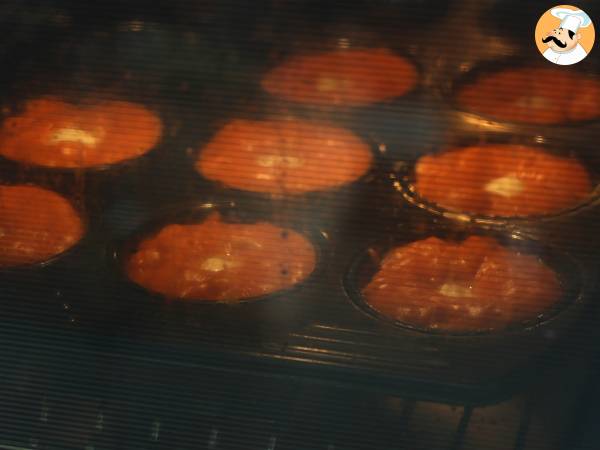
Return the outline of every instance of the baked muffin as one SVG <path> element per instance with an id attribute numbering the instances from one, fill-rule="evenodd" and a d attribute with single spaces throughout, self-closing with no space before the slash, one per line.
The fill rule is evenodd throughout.
<path id="1" fill-rule="evenodd" d="M 213 214 L 200 224 L 173 224 L 165 226 L 154 235 L 143 240 L 126 260 L 126 273 L 131 280 L 146 289 L 170 299 L 192 300 L 233 303 L 270 294 L 293 286 L 307 278 L 315 270 L 317 254 L 312 243 L 300 233 L 264 222 L 249 224 L 223 222 L 217 214 Z"/>
<path id="2" fill-rule="evenodd" d="M 421 197 L 446 209 L 458 212 L 496 216 L 522 216 L 552 214 L 576 205 L 589 196 L 593 188 L 589 173 L 576 158 L 556 156 L 542 150 L 530 147 L 509 145 L 485 145 L 452 149 L 441 153 L 424 156 L 417 161 L 415 186 L 416 191 Z"/>
<path id="3" fill-rule="evenodd" d="M 73 247 L 82 237 L 85 231 L 85 227 L 81 218 L 68 200 L 53 191 L 29 185 L 0 185 L 0 267 L 4 268 L 47 261 Z"/>
<path id="4" fill-rule="evenodd" d="M 361 292 L 369 305 L 384 316 L 418 328 L 452 332 L 467 332 L 501 329 L 527 321 L 534 320 L 554 306 L 563 297 L 563 289 L 556 273 L 535 256 L 504 247 L 493 238 L 472 236 L 461 242 L 451 242 L 432 237 L 390 250 L 381 262 L 379 270 Z"/>
<path id="5" fill-rule="evenodd" d="M 101 101 L 75 105 L 54 97 L 44 97 L 26 102 L 22 113 L 6 118 L 0 130 L 0 155 L 17 162 L 43 167 L 74 169 L 116 164 L 145 154 L 155 146 L 161 137 L 162 125 L 158 116 L 141 105 L 123 101 Z"/>
<path id="6" fill-rule="evenodd" d="M 558 68 L 543 68 L 519 67 L 483 75 L 458 90 L 457 99 L 459 106 L 471 112 L 484 115 L 497 120 L 538 124 L 554 124 L 594 119 L 600 117 L 600 79 L 575 72 Z"/>
<path id="7" fill-rule="evenodd" d="M 410 61 L 384 48 L 341 50 L 317 54 L 293 56 L 266 74 L 262 81 L 262 86 L 268 93 L 286 100 L 299 103 L 326 106 L 356 107 L 389 100 L 402 96 L 411 90 L 417 84 L 417 70 Z"/>
<path id="8" fill-rule="evenodd" d="M 233 120 L 217 133 L 201 151 L 196 162 L 196 170 L 206 178 L 233 188 L 254 192 L 281 195 L 292 195 L 335 188 L 355 181 L 368 171 L 372 163 L 373 156 L 368 144 L 346 129 L 299 120 L 271 120 L 265 121 Z"/>

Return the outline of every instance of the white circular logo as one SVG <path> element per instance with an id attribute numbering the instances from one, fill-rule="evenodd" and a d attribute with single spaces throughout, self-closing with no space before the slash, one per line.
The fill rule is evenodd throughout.
<path id="1" fill-rule="evenodd" d="M 591 52 L 595 38 L 595 30 L 591 19 L 586 12 L 572 5 L 558 5 L 545 12 L 538 21 L 535 32 L 535 41 L 538 49 L 547 60 L 558 65 L 572 65 L 581 61 Z"/>

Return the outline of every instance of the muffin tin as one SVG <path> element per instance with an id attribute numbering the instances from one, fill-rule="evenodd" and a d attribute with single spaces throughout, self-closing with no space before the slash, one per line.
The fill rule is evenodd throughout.
<path id="1" fill-rule="evenodd" d="M 157 356 L 186 365 L 304 375 L 320 379 L 375 385 L 416 397 L 452 401 L 485 401 L 510 394 L 544 365 L 557 363 L 550 350 L 586 334 L 580 318 L 593 313 L 598 246 L 593 227 L 600 213 L 591 200 L 586 211 L 573 210 L 553 224 L 556 235 L 570 243 L 557 249 L 540 221 L 489 223 L 485 220 L 465 224 L 406 201 L 393 187 L 401 167 L 424 153 L 442 148 L 449 142 L 481 140 L 484 133 L 500 141 L 531 138 L 554 143 L 554 135 L 544 126 L 537 130 L 506 123 L 492 129 L 483 121 L 467 122 L 445 96 L 447 85 L 461 76 L 455 69 L 465 63 L 460 54 L 448 54 L 441 65 L 425 59 L 431 53 L 419 51 L 435 38 L 413 29 L 392 39 L 379 35 L 377 45 L 386 44 L 395 51 L 410 54 L 417 61 L 421 82 L 416 91 L 391 102 L 362 108 L 317 110 L 280 101 L 265 94 L 256 83 L 276 61 L 260 49 L 248 55 L 237 35 L 212 37 L 208 31 L 154 25 L 142 33 L 109 30 L 99 38 L 91 32 L 90 41 L 132 39 L 152 54 L 152 37 L 162 37 L 176 42 L 180 39 L 195 68 L 202 68 L 201 58 L 213 68 L 201 73 L 183 64 L 169 65 L 169 60 L 119 60 L 109 70 L 132 80 L 136 100 L 160 112 L 166 128 L 162 144 L 148 154 L 147 162 L 131 161 L 125 173 L 106 170 L 93 189 L 85 189 L 84 208 L 90 212 L 90 250 L 51 275 L 51 282 L 61 296 L 48 295 L 46 308 L 53 311 L 52 319 L 23 307 L 21 317 L 33 318 L 50 327 L 72 327 L 79 332 L 105 335 L 133 354 L 151 358 Z M 357 294 L 357 261 L 373 243 L 409 242 L 427 234 L 462 235 L 470 233 L 498 233 L 514 242 L 535 242 L 544 258 L 564 277 L 572 295 L 545 320 L 503 332 L 464 336 L 424 332 L 385 321 L 366 308 Z M 128 242 L 136 242 L 154 226 L 174 220 L 198 220 L 215 207 L 234 220 L 268 221 L 309 232 L 320 249 L 319 269 L 306 285 L 239 305 L 195 305 L 183 302 L 168 302 L 134 286 L 123 277 L 121 263 Z M 238 117 L 264 117 L 274 113 L 325 121 L 345 127 L 373 142 L 379 161 L 366 179 L 332 192 L 316 193 L 291 201 L 230 190 L 202 178 L 192 167 L 195 154 L 225 122 Z M 555 146 L 560 152 L 577 142 L 592 143 L 597 129 L 592 122 L 569 126 L 578 136 L 567 136 Z M 1 177 L 16 169 L 16 178 L 37 182 L 39 174 L 28 168 L 2 166 Z M 285 34 L 276 47 L 304 48 L 301 37 Z M 19 287 L 19 299 L 38 287 L 16 278 L 6 282 Z M 101 73 L 84 87 L 94 90 L 96 82 L 106 87 Z M 61 178 L 61 184 L 78 190 L 71 178 Z M 76 81 L 80 67 L 72 63 L 70 77 Z M 206 53 L 197 53 L 197 42 L 212 43 L 201 47 Z M 44 87 L 44 78 L 30 81 Z M 86 61 L 102 56 L 89 53 Z M 69 92 L 64 84 L 56 92 Z M 342 33 L 334 42 L 349 38 Z M 474 68 L 478 59 L 466 61 Z M 130 99 L 127 88 L 120 93 Z M 166 55 L 156 50 L 156 58 Z M 75 36 L 63 37 L 69 43 Z"/>

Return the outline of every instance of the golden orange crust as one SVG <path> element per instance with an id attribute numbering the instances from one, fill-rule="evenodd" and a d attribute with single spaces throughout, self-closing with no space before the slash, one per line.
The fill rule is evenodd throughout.
<path id="1" fill-rule="evenodd" d="M 379 48 L 364 50 L 342 50 L 313 55 L 297 56 L 291 58 L 267 74 L 262 81 L 263 88 L 272 95 L 294 102 L 326 106 L 358 106 L 385 101 L 404 95 L 417 84 L 417 71 L 414 65 L 406 58 L 396 55 L 386 49 Z"/>
<path id="2" fill-rule="evenodd" d="M 298 194 L 335 188 L 356 180 L 369 170 L 373 157 L 369 146 L 358 137 L 348 130 L 299 120 L 283 120 L 261 121 L 234 120 L 221 129 L 211 141 L 202 149 L 196 162 L 196 170 L 208 179 L 220 182 L 230 187 L 249 191 L 282 195 L 287 194 Z"/>
<path id="3" fill-rule="evenodd" d="M 154 147 L 161 137 L 162 127 L 160 119 L 152 112 L 140 105 L 122 101 L 105 101 L 83 106 L 74 105 L 52 97 L 45 97 L 27 102 L 24 110 L 21 114 L 7 118 L 0 129 L 0 154 L 9 159 L 23 163 L 54 168 L 85 168 L 113 164 L 141 156 Z"/>
<path id="4" fill-rule="evenodd" d="M 477 114 L 482 114 L 499 120 L 537 124 L 553 124 L 594 119 L 600 117 L 600 80 L 570 71 L 553 68 L 520 68 L 506 70 L 483 76 L 459 90 L 457 97 L 458 105 Z"/>
<path id="5" fill-rule="evenodd" d="M 492 238 L 473 236 L 460 243 L 452 243 L 433 237 L 393 249 L 385 257 L 379 270 L 363 291 L 367 303 L 385 316 L 417 327 L 458 332 L 499 329 L 528 320 L 534 320 L 540 314 L 545 312 L 561 299 L 563 290 L 555 273 L 534 256 L 517 252 L 502 246 Z"/>
<path id="6" fill-rule="evenodd" d="M 576 205 L 589 196 L 593 188 L 589 173 L 576 159 L 556 156 L 531 147 L 507 145 L 487 145 L 458 148 L 420 158 L 416 166 L 416 189 L 420 196 L 445 208 L 453 211 L 488 215 L 509 216 L 522 216 L 554 213 Z"/>
<path id="7" fill-rule="evenodd" d="M 0 186 L 0 267 L 8 267 L 45 261 L 69 249 L 81 239 L 85 231 L 82 220 L 71 204 L 64 198 L 55 192 L 37 187 L 26 185 L 16 185 L 12 186 Z"/>
<path id="8" fill-rule="evenodd" d="M 217 215 L 212 215 L 202 223 L 189 225 L 174 224 L 165 226 L 155 236 L 142 241 L 136 252 L 129 257 L 126 263 L 127 274 L 131 280 L 145 288 L 171 299 L 235 302 L 249 298 L 270 294 L 292 286 L 302 281 L 312 273 L 316 264 L 316 251 L 310 241 L 299 233 L 267 223 L 245 224 L 223 223 Z"/>

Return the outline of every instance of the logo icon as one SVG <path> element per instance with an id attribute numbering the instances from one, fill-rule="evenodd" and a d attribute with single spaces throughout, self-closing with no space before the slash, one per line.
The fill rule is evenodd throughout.
<path id="1" fill-rule="evenodd" d="M 547 60 L 557 65 L 570 65 L 578 63 L 586 57 L 593 48 L 595 37 L 595 30 L 591 19 L 586 12 L 574 6 L 568 5 L 560 5 L 546 11 L 538 21 L 535 32 L 535 39 L 538 49 Z"/>

